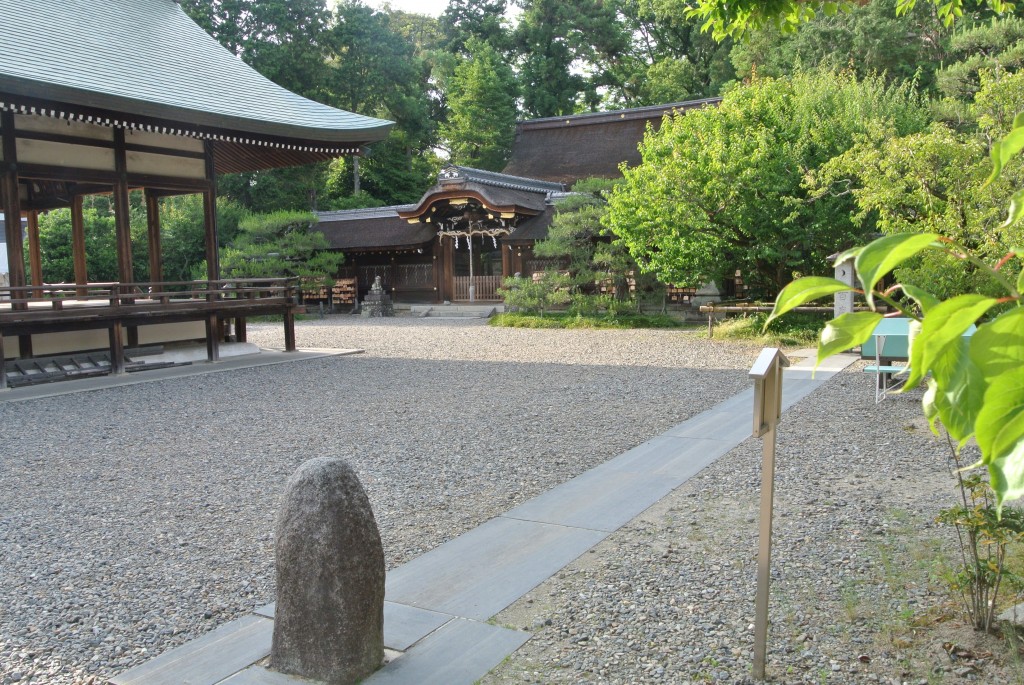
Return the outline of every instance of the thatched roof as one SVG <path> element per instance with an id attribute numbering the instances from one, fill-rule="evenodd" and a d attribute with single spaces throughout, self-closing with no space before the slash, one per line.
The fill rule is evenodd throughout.
<path id="1" fill-rule="evenodd" d="M 503 173 L 560 183 L 570 186 L 578 180 L 590 177 L 615 178 L 621 175 L 619 167 L 623 162 L 632 167 L 641 161 L 638 148 L 648 125 L 658 127 L 666 114 L 717 104 L 721 98 L 699 100 L 623 110 L 529 120 L 517 123 L 512 155 Z"/>

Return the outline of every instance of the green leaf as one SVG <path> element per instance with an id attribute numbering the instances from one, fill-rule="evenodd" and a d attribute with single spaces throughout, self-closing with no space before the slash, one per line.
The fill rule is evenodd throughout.
<path id="1" fill-rule="evenodd" d="M 927 389 L 922 398 L 922 408 L 925 417 L 928 421 L 932 431 L 936 436 L 940 435 L 937 425 L 940 415 L 938 404 L 938 395 L 939 391 L 938 386 L 933 378 L 929 378 L 927 382 Z"/>
<path id="2" fill-rule="evenodd" d="M 1024 308 L 1013 308 L 979 327 L 970 340 L 969 355 L 987 382 L 1009 370 L 1024 366 Z"/>
<path id="3" fill-rule="evenodd" d="M 974 432 L 976 419 L 983 402 L 986 383 L 980 371 L 967 352 L 968 342 L 961 336 L 944 348 L 942 352 L 932 363 L 931 369 L 935 386 L 934 402 L 943 424 L 953 439 L 962 447 Z"/>
<path id="4" fill-rule="evenodd" d="M 833 268 L 848 260 L 855 260 L 858 255 L 864 250 L 866 246 L 857 246 L 844 251 L 837 256 L 833 263 Z"/>
<path id="5" fill-rule="evenodd" d="M 958 342 L 960 337 L 983 315 L 999 302 L 994 299 L 975 294 L 968 294 L 955 297 L 935 305 L 923 319 L 921 332 L 917 336 L 910 350 L 910 374 L 904 389 L 916 387 L 943 353 L 947 346 Z"/>
<path id="6" fill-rule="evenodd" d="M 1010 159 L 1024 148 L 1024 127 L 1017 127 L 1013 128 L 1006 136 L 993 145 L 990 153 L 993 164 L 993 169 L 991 174 L 983 186 L 984 187 L 993 182 L 1000 174 L 1003 167 Z"/>
<path id="7" fill-rule="evenodd" d="M 977 418 L 975 436 L 982 453 L 982 461 L 988 466 L 992 488 L 996 493 L 998 503 L 1024 495 L 1024 367 L 1018 367 L 1006 370 L 991 380 L 984 397 L 984 404 Z"/>
<path id="8" fill-rule="evenodd" d="M 821 334 L 815 367 L 829 357 L 864 343 L 869 340 L 882 315 L 878 313 L 869 311 L 848 313 L 842 315 L 827 323 Z"/>
<path id="9" fill-rule="evenodd" d="M 913 299 L 920 308 L 923 314 L 926 314 L 929 309 L 938 304 L 940 300 L 921 288 L 907 284 L 901 284 L 901 287 L 906 295 Z"/>
<path id="10" fill-rule="evenodd" d="M 1024 128 L 1024 112 L 1019 112 L 1015 117 L 1012 124 L 1012 129 L 1020 128 Z"/>
<path id="11" fill-rule="evenodd" d="M 1000 228 L 1005 228 L 1010 226 L 1016 222 L 1024 212 L 1024 188 L 1014 193 L 1011 197 L 1008 212 L 1008 216 Z"/>
<path id="12" fill-rule="evenodd" d="M 767 320 L 765 326 L 775 319 L 783 315 L 794 308 L 819 298 L 839 292 L 856 290 L 847 284 L 833 278 L 823 277 L 804 277 L 796 280 L 784 287 L 777 297 L 773 310 Z"/>
<path id="13" fill-rule="evenodd" d="M 855 266 L 864 288 L 869 306 L 873 306 L 873 289 L 882 278 L 900 264 L 933 245 L 939 236 L 933 233 L 901 233 L 882 237 L 865 246 L 855 259 Z"/>

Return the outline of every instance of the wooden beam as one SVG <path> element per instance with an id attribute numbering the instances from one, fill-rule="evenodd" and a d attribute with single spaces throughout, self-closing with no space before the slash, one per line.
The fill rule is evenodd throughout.
<path id="1" fill-rule="evenodd" d="M 0 134 L 3 156 L 2 178 L 1 178 L 6 237 L 6 244 L 8 256 L 10 283 L 11 287 L 21 287 L 26 285 L 24 262 L 23 239 L 21 225 L 21 210 L 14 119 L 13 113 L 9 111 L 0 112 Z M 13 309 L 25 309 L 25 304 L 15 304 Z"/>
<path id="2" fill-rule="evenodd" d="M 36 286 L 41 286 L 43 282 L 41 255 L 39 240 L 39 233 L 38 212 L 32 211 L 27 213 L 27 233 L 29 252 L 30 271 L 32 284 Z M 33 297 L 42 297 L 43 293 L 42 289 L 33 290 Z"/>
<path id="3" fill-rule="evenodd" d="M 119 280 L 123 283 L 129 283 L 134 282 L 132 259 L 132 251 L 130 229 L 130 216 L 129 187 L 127 179 L 127 166 L 125 146 L 125 133 L 123 128 L 115 128 L 114 133 L 116 178 L 113 190 L 118 271 Z"/>
<path id="4" fill-rule="evenodd" d="M 149 253 L 149 282 L 163 282 L 160 211 L 159 197 L 146 188 L 145 194 L 147 222 L 147 230 Z"/>
<path id="5" fill-rule="evenodd" d="M 75 281 L 77 285 L 86 285 L 88 281 L 83 210 L 83 196 L 77 194 L 72 201 L 71 209 L 72 241 Z M 82 288 L 77 291 L 77 295 L 84 296 L 88 293 L 86 289 Z"/>

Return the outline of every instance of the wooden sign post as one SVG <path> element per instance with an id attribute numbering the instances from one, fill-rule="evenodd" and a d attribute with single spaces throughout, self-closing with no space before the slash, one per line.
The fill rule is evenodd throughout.
<path id="1" fill-rule="evenodd" d="M 759 538 L 757 586 L 755 609 L 755 639 L 752 675 L 756 680 L 763 680 L 765 676 L 771 551 L 775 458 L 776 426 L 781 415 L 783 368 L 789 367 L 789 360 L 778 348 L 764 348 L 750 370 L 749 376 L 754 383 L 753 437 L 763 437 L 763 452 Z"/>

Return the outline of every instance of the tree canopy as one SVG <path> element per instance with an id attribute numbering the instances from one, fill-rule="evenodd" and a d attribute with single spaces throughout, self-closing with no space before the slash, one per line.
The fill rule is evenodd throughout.
<path id="1" fill-rule="evenodd" d="M 605 221 L 645 271 L 655 272 L 663 281 L 682 286 L 698 286 L 741 269 L 746 283 L 762 295 L 773 295 L 797 273 L 813 273 L 826 263 L 829 254 L 856 243 L 865 233 L 850 217 L 854 207 L 852 197 L 831 195 L 812 198 L 804 177 L 850 147 L 856 137 L 883 125 L 894 135 L 904 135 L 925 128 L 928 114 L 910 85 L 888 85 L 878 77 L 860 80 L 848 72 L 804 72 L 787 79 L 762 78 L 728 92 L 719 107 L 709 107 L 665 119 L 659 131 L 649 132 L 641 146 L 642 164 L 624 171 L 626 181 L 613 193 Z"/>

